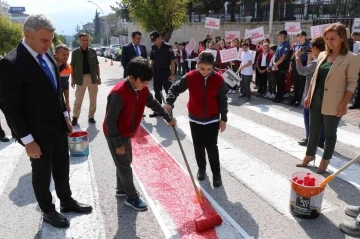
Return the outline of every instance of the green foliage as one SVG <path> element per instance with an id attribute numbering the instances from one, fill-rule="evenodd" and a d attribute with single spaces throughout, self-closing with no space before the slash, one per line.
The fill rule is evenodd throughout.
<path id="1" fill-rule="evenodd" d="M 116 12 L 116 16 L 117 16 L 123 19 L 126 19 L 126 21 L 130 21 L 130 15 L 129 4 L 125 4 L 122 2 L 116 2 L 117 7 L 111 6 L 110 6 L 112 10 Z"/>
<path id="2" fill-rule="evenodd" d="M 149 32 L 155 30 L 159 31 L 162 35 L 164 40 L 167 41 L 170 39 L 172 34 L 174 30 L 180 28 L 187 20 L 187 13 L 189 0 L 123 0 L 122 3 L 128 7 L 131 17 L 144 29 Z M 116 14 L 120 16 L 120 8 L 116 8 Z"/>
<path id="3" fill-rule="evenodd" d="M 62 43 L 66 44 L 66 40 L 63 36 L 58 34 L 55 31 L 54 33 L 54 37 L 52 41 L 53 44 L 52 48 L 52 50 L 54 46 L 55 47 L 60 44 L 64 44 Z"/>
<path id="4" fill-rule="evenodd" d="M 21 40 L 23 37 L 23 32 L 22 25 L 17 23 L 12 22 L 10 19 L 0 14 L 0 55 L 4 55 L 9 52 L 18 45 Z"/>
<path id="5" fill-rule="evenodd" d="M 99 11 L 98 13 L 96 8 L 96 10 L 95 17 L 93 21 L 95 26 L 95 30 L 93 43 L 95 43 L 100 44 L 101 40 L 101 35 L 100 24 Z"/>

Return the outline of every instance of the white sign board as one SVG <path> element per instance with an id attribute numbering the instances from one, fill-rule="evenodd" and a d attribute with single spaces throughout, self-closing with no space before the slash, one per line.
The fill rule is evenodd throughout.
<path id="1" fill-rule="evenodd" d="M 264 29 L 263 27 L 259 27 L 259 28 L 252 29 L 250 30 L 246 30 L 245 32 L 245 36 L 246 38 L 250 38 L 254 44 L 255 43 L 258 42 L 264 39 L 265 39 Z"/>
<path id="2" fill-rule="evenodd" d="M 299 22 L 285 22 L 285 29 L 288 33 L 290 35 L 295 35 L 301 32 L 301 23 Z"/>
<path id="3" fill-rule="evenodd" d="M 314 26 L 310 27 L 311 35 L 312 38 L 314 38 L 322 36 L 323 33 L 325 29 L 329 26 L 333 24 L 336 24 L 334 23 L 330 24 L 327 24 Z M 336 22 L 339 23 L 341 22 Z"/>
<path id="4" fill-rule="evenodd" d="M 242 80 L 233 70 L 229 69 L 223 73 L 222 74 L 223 77 L 225 82 L 232 87 L 234 87 L 236 85 Z"/>
<path id="5" fill-rule="evenodd" d="M 232 48 L 223 50 L 220 51 L 220 54 L 221 62 L 224 63 L 236 60 L 238 60 L 238 55 L 237 48 L 236 47 Z"/>
<path id="6" fill-rule="evenodd" d="M 185 49 L 188 55 L 193 51 L 196 46 L 196 43 L 194 39 L 191 39 L 188 44 L 187 44 Z"/>
<path id="7" fill-rule="evenodd" d="M 225 31 L 225 42 L 230 42 L 234 39 L 236 39 L 234 38 L 240 39 L 240 31 Z"/>
<path id="8" fill-rule="evenodd" d="M 354 20 L 352 28 L 352 32 L 360 32 L 360 18 L 354 18 Z"/>
<path id="9" fill-rule="evenodd" d="M 219 29 L 220 27 L 220 19 L 214 18 L 212 18 L 206 17 L 205 22 L 205 28 L 214 29 Z"/>

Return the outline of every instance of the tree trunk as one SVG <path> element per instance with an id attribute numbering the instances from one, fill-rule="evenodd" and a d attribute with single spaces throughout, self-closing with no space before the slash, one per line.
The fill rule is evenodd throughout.
<path id="1" fill-rule="evenodd" d="M 163 35 L 163 39 L 165 42 L 169 42 L 169 41 L 171 38 L 172 34 L 174 30 L 173 26 L 171 24 L 170 27 L 166 29 L 166 31 Z"/>

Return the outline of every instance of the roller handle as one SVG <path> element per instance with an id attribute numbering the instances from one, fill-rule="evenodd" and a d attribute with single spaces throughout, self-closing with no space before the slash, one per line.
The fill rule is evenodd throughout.
<path id="1" fill-rule="evenodd" d="M 360 160 L 360 155 L 350 161 L 345 165 L 337 171 L 331 175 L 330 175 L 324 180 L 320 183 L 320 187 L 323 187 L 330 182 L 339 174 L 356 162 L 359 160 Z"/>

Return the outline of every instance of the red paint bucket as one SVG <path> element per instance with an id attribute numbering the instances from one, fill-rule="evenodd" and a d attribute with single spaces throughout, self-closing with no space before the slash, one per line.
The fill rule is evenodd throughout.
<path id="1" fill-rule="evenodd" d="M 324 177 L 318 174 L 311 173 L 305 172 L 299 172 L 292 174 L 290 179 L 291 183 L 290 202 L 290 206 L 289 204 L 291 214 L 297 217 L 308 219 L 313 219 L 319 217 L 321 213 L 321 209 L 324 195 L 324 191 L 325 187 L 319 187 L 320 183 L 324 180 Z M 307 183 L 304 182 L 307 181 Z"/>

